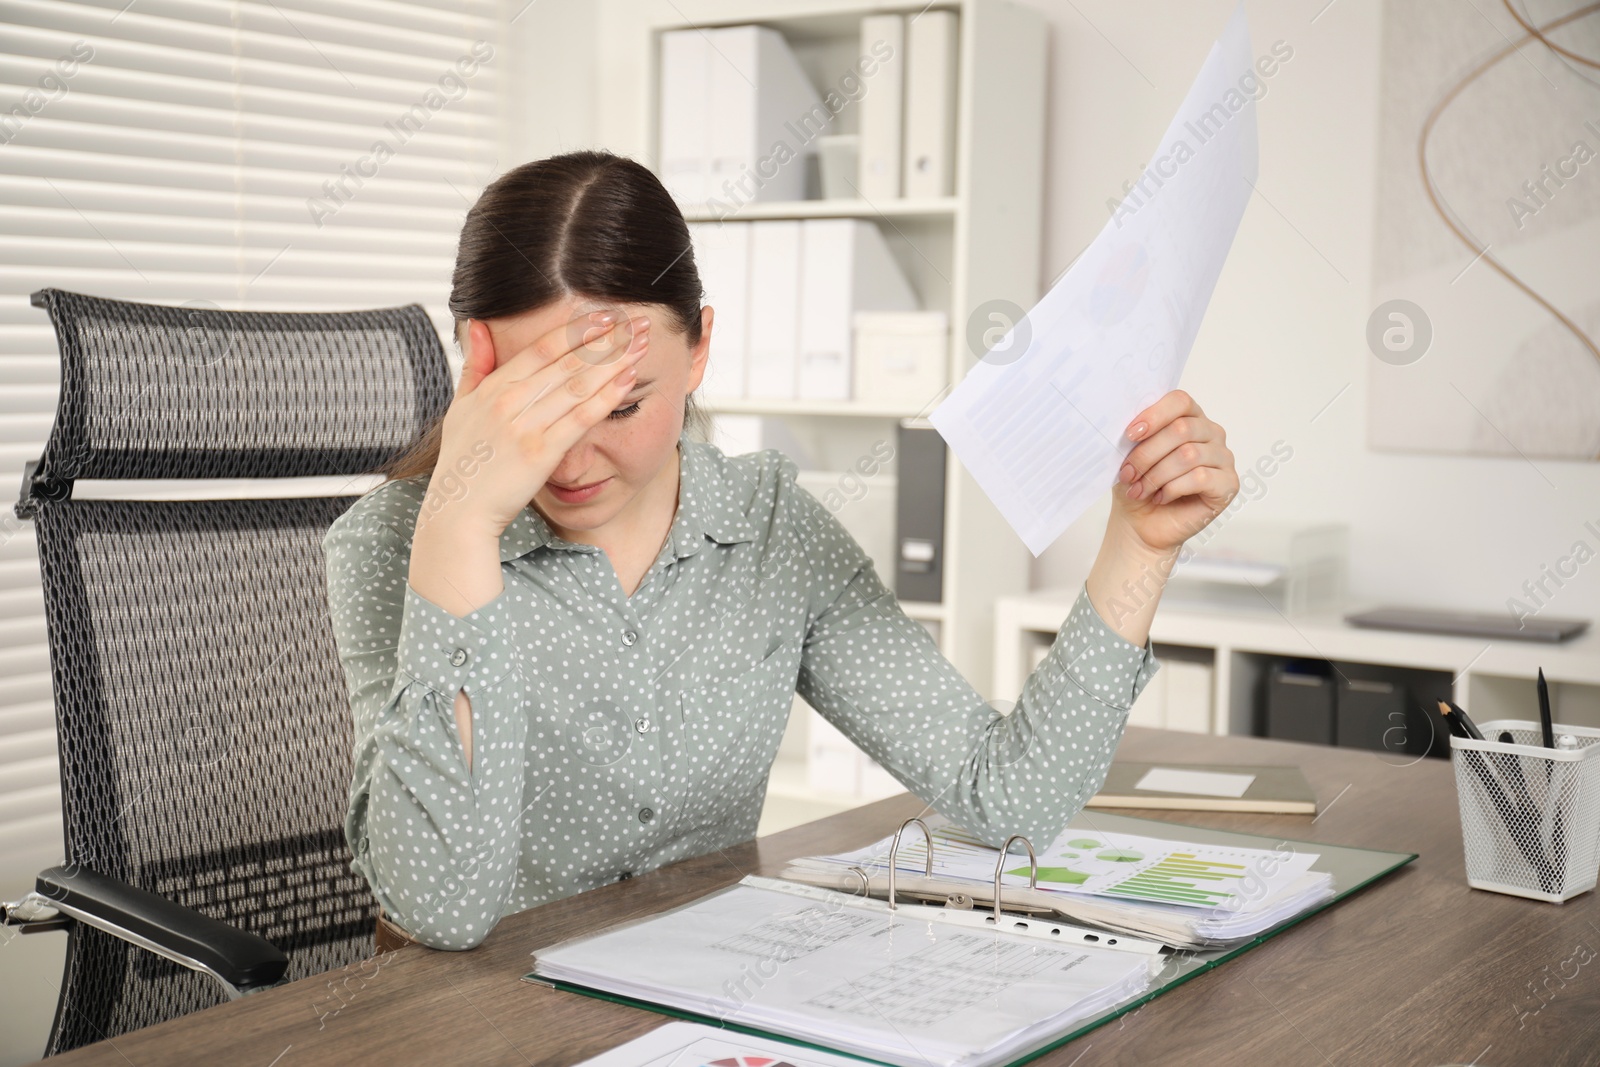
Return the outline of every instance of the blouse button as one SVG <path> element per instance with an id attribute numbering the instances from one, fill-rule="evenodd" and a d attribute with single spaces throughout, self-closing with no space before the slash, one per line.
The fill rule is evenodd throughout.
<path id="1" fill-rule="evenodd" d="M 650 725 L 649 718 L 641 717 L 636 719 L 634 724 L 637 731 L 642 734 L 649 730 Z"/>
<path id="2" fill-rule="evenodd" d="M 450 656 L 450 663 L 454 666 L 458 667 L 464 664 L 468 658 L 468 654 L 466 650 L 462 648 L 456 648 Z"/>
<path id="3" fill-rule="evenodd" d="M 648 807 L 644 807 L 639 810 L 638 817 L 641 822 L 648 823 L 653 819 L 655 814 L 652 808 Z"/>
<path id="4" fill-rule="evenodd" d="M 636 642 L 638 637 L 637 633 L 631 630 L 625 630 L 621 636 L 621 640 L 625 646 L 631 646 Z"/>

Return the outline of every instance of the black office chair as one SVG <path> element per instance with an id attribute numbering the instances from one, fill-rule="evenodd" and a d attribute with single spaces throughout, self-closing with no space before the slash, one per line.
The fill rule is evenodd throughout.
<path id="1" fill-rule="evenodd" d="M 28 465 L 16 513 L 36 525 L 44 590 L 61 769 L 66 864 L 40 873 L 35 891 L 0 917 L 25 929 L 67 928 L 70 937 L 61 995 L 46 1056 L 153 1024 L 268 986 L 370 958 L 377 907 L 363 879 L 351 872 L 342 826 L 351 774 L 352 727 L 346 686 L 330 624 L 320 538 L 358 496 L 245 500 L 73 500 L 75 479 L 217 479 L 355 475 L 369 471 L 410 443 L 451 402 L 452 379 L 438 335 L 420 305 L 341 313 L 240 312 L 140 304 L 45 288 L 31 297 L 54 324 L 62 362 L 59 406 L 43 455 Z"/>

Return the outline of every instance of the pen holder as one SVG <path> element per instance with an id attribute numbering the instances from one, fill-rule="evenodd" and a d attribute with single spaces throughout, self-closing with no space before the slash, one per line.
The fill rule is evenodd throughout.
<path id="1" fill-rule="evenodd" d="M 1494 738 L 1509 730 L 1514 742 L 1450 738 L 1461 819 L 1468 884 L 1476 888 L 1558 903 L 1595 888 L 1600 864 L 1600 729 L 1555 725 L 1554 734 L 1574 736 L 1579 747 L 1571 749 L 1544 748 L 1539 723 L 1505 720 L 1478 724 L 1485 737 Z"/>

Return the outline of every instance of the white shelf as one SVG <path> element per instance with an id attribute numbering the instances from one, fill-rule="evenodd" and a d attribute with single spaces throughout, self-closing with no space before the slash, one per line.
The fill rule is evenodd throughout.
<path id="1" fill-rule="evenodd" d="M 1348 606 L 1336 614 L 1285 616 L 1264 606 L 1260 612 L 1201 610 L 1192 605 L 1170 604 L 1164 600 L 1153 618 L 1150 637 L 1155 643 L 1213 650 L 1216 673 L 1213 733 L 1248 733 L 1251 695 L 1248 675 L 1265 656 L 1286 656 L 1439 671 L 1452 676 L 1451 698 L 1479 719 L 1531 717 L 1535 704 L 1533 681 L 1541 667 L 1551 686 L 1558 720 L 1564 715 L 1575 725 L 1600 725 L 1600 632 L 1592 631 L 1562 644 L 1368 629 L 1346 624 L 1341 617 L 1363 606 Z M 1004 598 L 997 605 L 993 685 L 997 695 L 1015 696 L 1026 679 L 1029 647 L 1054 636 L 1070 609 L 1077 591 L 1053 590 Z"/>
<path id="2" fill-rule="evenodd" d="M 923 416 L 924 412 L 857 401 L 774 400 L 749 399 L 718 399 L 705 403 L 712 413 L 775 415 L 899 418 L 914 418 Z"/>
<path id="3" fill-rule="evenodd" d="M 942 603 L 934 603 L 919 601 L 901 600 L 900 605 L 905 614 L 910 618 L 922 621 L 930 621 L 945 622 L 948 616 L 947 606 Z"/>
<path id="4" fill-rule="evenodd" d="M 851 217 L 870 218 L 954 218 L 959 208 L 959 197 L 906 198 L 871 201 L 860 199 L 826 199 L 791 201 L 748 202 L 726 215 L 703 209 L 691 209 L 684 212 L 686 221 L 700 222 Z"/>

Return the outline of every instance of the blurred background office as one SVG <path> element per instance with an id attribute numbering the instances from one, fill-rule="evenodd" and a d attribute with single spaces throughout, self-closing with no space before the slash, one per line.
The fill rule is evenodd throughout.
<path id="1" fill-rule="evenodd" d="M 951 382 L 994 347 L 1118 211 L 1140 206 L 1140 173 L 1234 5 L 1230 0 L 937 0 L 933 4 L 703 0 L 0 0 L 0 244 L 0 483 L 15 489 L 48 433 L 59 389 L 55 337 L 28 294 L 45 287 L 196 308 L 327 310 L 421 303 L 447 339 L 449 276 L 462 217 L 482 187 L 515 164 L 576 148 L 605 148 L 651 165 L 684 207 L 718 325 L 704 398 L 714 439 L 730 452 L 778 446 L 870 552 L 883 579 L 1002 712 L 1049 641 L 1101 540 L 1106 500 L 1033 559 L 924 420 Z M 1259 113 L 1260 175 L 1181 383 L 1226 430 L 1244 482 L 1234 506 L 1186 552 L 1153 637 L 1168 669 L 1132 714 L 1138 724 L 1389 749 L 1396 765 L 1443 753 L 1416 710 L 1427 693 L 1454 694 L 1479 719 L 1528 716 L 1535 666 L 1551 675 L 1559 718 L 1600 726 L 1600 649 L 1592 632 L 1550 644 L 1352 628 L 1343 615 L 1379 604 L 1482 613 L 1510 620 L 1592 619 L 1600 609 L 1600 26 L 1575 0 L 1294 0 L 1246 3 L 1256 64 L 1240 81 Z M 13 899 L 62 854 L 51 680 L 33 532 L 6 508 L 0 533 L 0 898 Z M 798 702 L 762 818 L 765 833 L 900 789 Z M 31 1060 L 54 1008 L 62 935 L 0 936 L 0 1064 Z M 1141 263 L 1106 281 L 1108 301 L 1137 296 Z M 211 492 L 290 493 L 305 487 L 247 485 Z"/>

